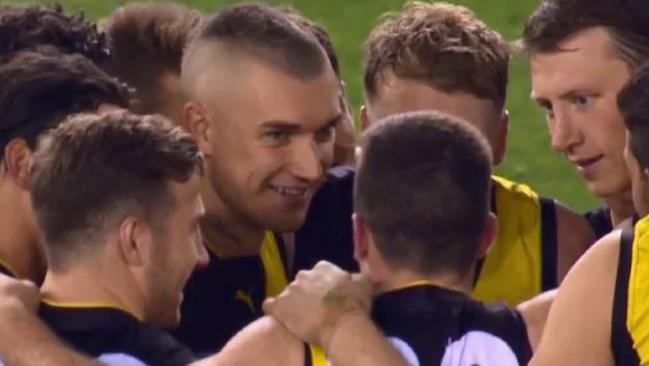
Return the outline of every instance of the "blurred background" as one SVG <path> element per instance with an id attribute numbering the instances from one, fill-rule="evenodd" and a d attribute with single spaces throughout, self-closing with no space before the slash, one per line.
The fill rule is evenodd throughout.
<path id="1" fill-rule="evenodd" d="M 498 174 L 518 182 L 527 183 L 542 195 L 554 197 L 577 209 L 585 210 L 597 205 L 597 201 L 587 193 L 584 185 L 572 167 L 559 155 L 551 151 L 543 113 L 530 99 L 530 82 L 526 59 L 517 55 L 512 62 L 508 103 L 511 119 L 507 156 L 503 164 L 498 169 Z M 323 24 L 330 33 L 340 59 L 343 76 L 347 84 L 349 97 L 357 118 L 362 99 L 362 43 L 384 12 L 400 10 L 404 0 L 265 0 L 268 4 L 290 6 L 297 9 L 305 15 Z M 471 9 L 490 26 L 502 33 L 511 42 L 519 38 L 524 21 L 537 4 L 537 0 L 448 0 L 454 3 L 464 5 Z M 114 9 L 130 1 L 124 0 L 58 0 L 69 11 L 83 11 L 89 18 L 97 20 L 110 13 Z M 238 2 L 233 0 L 183 0 L 177 1 L 205 12 L 214 12 L 222 6 Z M 0 0 L 0 3 L 32 3 L 37 1 L 13 1 Z M 38 1 L 49 5 L 53 1 Z"/>

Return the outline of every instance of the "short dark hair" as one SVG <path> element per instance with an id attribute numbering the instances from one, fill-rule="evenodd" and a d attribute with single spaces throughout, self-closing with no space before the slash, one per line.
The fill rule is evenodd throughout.
<path id="1" fill-rule="evenodd" d="M 329 34 L 322 24 L 320 24 L 306 17 L 293 8 L 286 7 L 284 8 L 280 8 L 288 18 L 314 35 L 318 42 L 325 52 L 331 66 L 336 75 L 341 78 L 339 61 L 333 45 L 333 43 Z"/>
<path id="2" fill-rule="evenodd" d="M 491 152 L 485 139 L 475 127 L 459 119 L 434 112 L 413 112 L 389 117 L 370 127 L 362 137 L 363 152 L 355 183 L 355 211 L 364 219 L 373 235 L 376 244 L 385 261 L 396 268 L 412 270 L 428 274 L 450 271 L 466 271 L 474 265 L 478 254 L 479 238 L 485 226 L 489 209 L 489 195 L 491 164 Z"/>
<path id="3" fill-rule="evenodd" d="M 128 90 L 115 79 L 108 75 L 83 56 L 76 54 L 65 55 L 50 47 L 42 47 L 33 51 L 20 51 L 0 59 L 0 123 L 0 149 L 4 150 L 5 146 L 12 140 L 18 138 L 24 139 L 32 149 L 37 137 L 47 129 L 53 127 L 70 114 L 95 110 L 100 104 L 112 104 L 124 107 L 128 106 Z"/>
<path id="4" fill-rule="evenodd" d="M 611 44 L 620 58 L 632 68 L 636 67 L 649 57 L 649 7 L 645 4 L 641 7 L 633 0 L 542 0 L 540 4 L 527 20 L 523 32 L 523 47 L 527 54 L 556 52 L 561 50 L 561 43 L 576 34 L 587 29 L 597 27 L 605 27 L 611 39 Z"/>
<path id="5" fill-rule="evenodd" d="M 136 3 L 117 8 L 100 26 L 106 33 L 110 50 L 110 60 L 107 69 L 111 74 L 135 88 L 134 101 L 131 108 L 139 113 L 156 113 L 161 102 L 160 81 L 162 76 L 168 72 L 180 75 L 183 55 L 185 48 L 200 28 L 202 17 L 200 13 L 187 7 L 170 3 Z"/>
<path id="6" fill-rule="evenodd" d="M 49 6 L 36 4 L 22 5 L 11 4 L 0 6 L 0 57 L 14 52 L 44 45 L 49 45 L 57 48 L 64 53 L 80 53 L 101 67 L 108 59 L 108 49 L 106 45 L 105 38 L 97 29 L 95 24 L 84 19 L 82 14 L 74 15 L 66 14 L 60 5 Z"/>
<path id="7" fill-rule="evenodd" d="M 163 217 L 175 203 L 169 189 L 168 182 L 186 182 L 195 173 L 200 171 L 201 157 L 193 138 L 164 117 L 155 115 L 139 116 L 123 110 L 101 114 L 81 114 L 71 118 L 43 136 L 34 155 L 34 161 L 31 172 L 31 195 L 38 222 L 44 234 L 50 265 L 55 268 L 64 264 L 72 247 L 92 245 L 108 228 L 127 216 L 137 216 L 156 224 L 156 219 Z"/>
<path id="8" fill-rule="evenodd" d="M 380 84 L 386 72 L 392 72 L 396 76 L 421 81 L 446 92 L 463 91 L 493 102 L 494 106 L 499 109 L 503 108 L 505 102 L 508 80 L 508 71 L 510 54 L 508 45 L 500 35 L 481 21 L 468 9 L 462 6 L 440 3 L 431 4 L 419 2 L 408 2 L 401 13 L 389 13 L 382 24 L 373 30 L 365 43 L 364 86 L 366 97 L 371 100 L 380 93 Z"/>
<path id="9" fill-rule="evenodd" d="M 325 54 L 315 36 L 292 21 L 278 9 L 267 5 L 251 3 L 230 6 L 222 9 L 212 19 L 208 20 L 196 40 L 198 44 L 204 41 L 221 43 L 232 49 L 237 50 L 273 66 L 290 75 L 304 79 L 312 78 L 320 75 L 325 68 L 327 62 Z M 187 55 L 191 57 L 191 48 Z"/>
<path id="10" fill-rule="evenodd" d="M 649 168 L 649 63 L 646 63 L 639 67 L 625 87 L 620 92 L 618 96 L 618 107 L 622 115 L 629 133 L 629 146 L 632 153 L 643 169 Z"/>

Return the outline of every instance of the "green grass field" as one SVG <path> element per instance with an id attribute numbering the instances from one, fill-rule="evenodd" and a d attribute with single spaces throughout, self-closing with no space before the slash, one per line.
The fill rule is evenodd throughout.
<path id="1" fill-rule="evenodd" d="M 563 158 L 550 150 L 547 132 L 542 112 L 529 99 L 530 84 L 526 60 L 517 58 L 512 65 L 508 107 L 512 116 L 507 157 L 504 163 L 499 169 L 500 174 L 513 180 L 528 183 L 541 194 L 554 197 L 578 209 L 586 209 L 597 204 L 596 200 L 587 193 L 581 180 Z M 286 0 L 278 1 L 270 0 L 271 4 L 293 6 L 311 18 L 324 24 L 331 34 L 340 57 L 343 74 L 347 84 L 351 102 L 357 112 L 362 102 L 361 75 L 361 47 L 365 38 L 376 23 L 379 16 L 385 12 L 397 10 L 402 6 L 404 0 Z M 525 19 L 537 3 L 537 0 L 449 0 L 468 7 L 487 23 L 513 41 L 519 36 Z M 122 0 L 59 0 L 69 10 L 83 10 L 90 18 L 97 19 L 107 15 L 115 8 L 129 2 Z M 212 12 L 225 5 L 237 2 L 230 0 L 185 0 L 180 2 L 206 12 Z M 0 4 L 10 1 L 0 0 Z"/>

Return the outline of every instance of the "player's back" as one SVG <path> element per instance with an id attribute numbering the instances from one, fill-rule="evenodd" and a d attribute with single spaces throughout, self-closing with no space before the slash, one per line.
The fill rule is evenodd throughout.
<path id="1" fill-rule="evenodd" d="M 378 295 L 373 304 L 372 317 L 378 326 L 412 366 L 468 366 L 472 365 L 495 366 L 526 365 L 532 355 L 524 322 L 520 314 L 500 304 L 486 305 L 458 292 L 426 284 L 419 284 Z M 324 360 L 321 354 L 312 348 L 306 358 L 308 364 L 315 366 L 322 365 Z"/>

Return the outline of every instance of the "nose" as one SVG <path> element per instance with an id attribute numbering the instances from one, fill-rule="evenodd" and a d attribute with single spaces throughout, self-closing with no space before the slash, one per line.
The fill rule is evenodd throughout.
<path id="1" fill-rule="evenodd" d="M 548 122 L 550 133 L 552 149 L 558 152 L 568 152 L 573 146 L 579 142 L 579 132 L 574 123 L 573 119 L 567 111 L 559 109 L 554 111 L 554 115 Z"/>
<path id="2" fill-rule="evenodd" d="M 291 173 L 296 177 L 306 181 L 312 182 L 321 179 L 323 175 L 327 165 L 325 147 L 317 143 L 313 138 L 305 138 L 297 144 L 292 158 Z M 331 148 L 333 151 L 333 144 Z"/>

